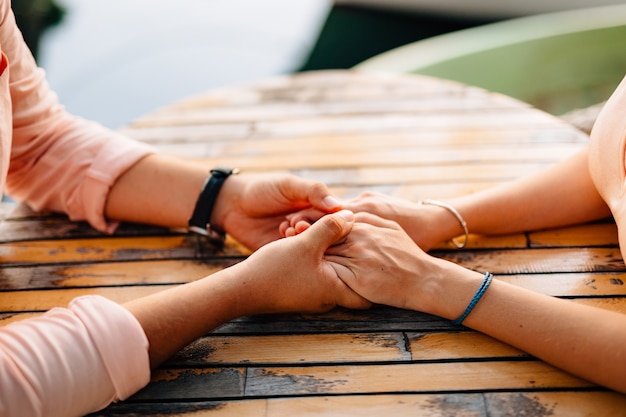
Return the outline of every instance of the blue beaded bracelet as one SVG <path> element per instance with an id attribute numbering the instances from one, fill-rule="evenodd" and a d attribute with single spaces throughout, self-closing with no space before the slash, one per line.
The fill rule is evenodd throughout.
<path id="1" fill-rule="evenodd" d="M 493 276 L 490 272 L 484 272 L 484 278 L 479 288 L 471 301 L 461 316 L 451 322 L 455 325 L 460 325 L 473 309 L 480 300 L 492 282 Z"/>

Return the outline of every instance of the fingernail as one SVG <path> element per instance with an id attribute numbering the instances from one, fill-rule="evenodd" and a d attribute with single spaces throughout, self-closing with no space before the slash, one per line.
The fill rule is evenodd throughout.
<path id="1" fill-rule="evenodd" d="M 327 208 L 332 209 L 336 208 L 340 206 L 340 204 L 338 200 L 332 196 L 327 196 L 323 199 L 323 203 Z"/>
<path id="2" fill-rule="evenodd" d="M 341 210 L 341 211 L 337 213 L 347 221 L 350 222 L 354 221 L 354 214 L 352 211 L 348 210 Z"/>

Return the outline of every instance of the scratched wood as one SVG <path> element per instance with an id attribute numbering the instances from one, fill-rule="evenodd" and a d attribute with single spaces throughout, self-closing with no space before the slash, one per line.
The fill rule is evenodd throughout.
<path id="1" fill-rule="evenodd" d="M 243 416 L 250 417 L 319 416 L 345 417 L 362 416 L 378 417 L 382 415 L 438 417 L 448 416 L 473 417 L 526 415 L 536 417 L 574 417 L 623 416 L 626 408 L 626 399 L 618 394 L 600 391 L 590 392 L 536 392 L 506 393 L 491 392 L 483 394 L 414 394 L 394 395 L 386 394 L 366 395 L 259 399 L 223 402 L 211 401 L 189 403 L 173 402 L 163 411 L 170 417 L 220 417 Z M 154 405 L 144 404 L 123 403 L 114 405 L 103 411 L 92 414 L 96 416 L 151 415 L 156 411 Z"/>
<path id="2" fill-rule="evenodd" d="M 168 362 L 168 366 L 213 365 L 234 365 L 244 362 L 252 364 L 333 363 L 400 361 L 411 360 L 410 352 L 406 349 L 404 335 L 400 332 L 394 333 L 350 333 L 346 334 L 326 333 L 281 335 L 211 336 L 202 338 L 188 346 Z"/>
<path id="3" fill-rule="evenodd" d="M 507 97 L 451 82 L 424 77 L 332 71 L 277 78 L 200 94 L 144 116 L 120 131 L 166 152 L 212 165 L 233 165 L 249 172 L 283 171 L 328 184 L 332 192 L 342 199 L 354 198 L 364 191 L 375 191 L 417 201 L 424 198 L 442 199 L 475 192 L 540 170 L 586 147 L 588 137 L 560 120 Z M 110 406 L 92 416 L 351 416 L 355 415 L 440 416 L 565 416 L 626 415 L 626 396 L 605 390 L 554 368 L 502 342 L 428 314 L 377 305 L 361 312 L 340 308 L 321 314 L 282 314 L 241 317 L 223 325 L 189 345 L 154 372 L 150 385 L 127 400 Z M 250 253 L 230 238 L 223 250 L 176 230 L 123 223 L 113 236 L 97 232 L 83 222 L 70 222 L 64 215 L 34 212 L 24 205 L 0 204 L 0 319 L 0 326 L 41 315 L 51 307 L 64 306 L 77 295 L 98 294 L 121 303 L 204 277 L 243 260 Z M 614 222 L 608 220 L 586 225 L 500 236 L 471 235 L 466 250 L 456 250 L 444 242 L 431 250 L 433 254 L 479 271 L 490 270 L 498 280 L 570 301 L 626 314 L 626 268 L 620 254 Z"/>

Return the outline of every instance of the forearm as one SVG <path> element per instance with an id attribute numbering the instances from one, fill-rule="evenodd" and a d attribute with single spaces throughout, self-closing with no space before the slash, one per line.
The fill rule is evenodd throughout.
<path id="1" fill-rule="evenodd" d="M 626 393 L 626 350 L 626 316 L 613 312 L 590 307 L 533 292 L 499 281 L 496 277 L 482 298 L 463 323 L 467 326 L 518 348 L 555 366 L 596 383 Z M 439 280 L 436 292 L 440 298 L 449 301 L 444 305 L 440 304 L 429 307 L 430 312 L 453 320 L 462 313 L 480 284 L 481 275 L 450 263 L 446 269 L 446 279 Z"/>
<path id="2" fill-rule="evenodd" d="M 188 344 L 219 326 L 235 318 L 252 313 L 257 309 L 254 293 L 250 293 L 245 278 L 237 274 L 236 266 L 221 271 L 206 278 L 130 302 L 124 305 L 137 319 L 143 328 L 150 345 L 149 354 L 151 367 L 154 368 Z"/>
<path id="3" fill-rule="evenodd" d="M 538 174 L 471 195 L 458 198 L 449 201 L 464 217 L 471 233 L 486 234 L 503 234 L 557 227 L 587 222 L 610 216 L 610 211 L 596 189 L 591 179 L 588 168 L 587 150 L 585 149 L 569 159 Z M 447 220 L 454 222 L 454 218 Z"/>
<path id="4" fill-rule="evenodd" d="M 180 160 L 157 154 L 153 154 L 142 159 L 119 178 L 113 186 L 108 196 L 105 208 L 105 216 L 109 219 L 158 225 L 169 227 L 186 227 L 201 189 L 209 173 L 209 168 L 202 165 Z"/>

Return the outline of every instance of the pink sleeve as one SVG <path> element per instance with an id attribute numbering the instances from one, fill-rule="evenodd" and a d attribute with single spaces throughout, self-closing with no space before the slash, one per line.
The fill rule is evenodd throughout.
<path id="1" fill-rule="evenodd" d="M 45 79 L 44 70 L 38 68 L 17 27 L 8 1 L 0 0 L 2 9 L 0 13 L 0 48 L 8 58 L 9 86 L 12 106 L 13 132 L 9 170 L 6 185 L 8 194 L 17 200 L 24 201 L 37 210 L 45 209 L 65 212 L 74 220 L 88 220 L 96 229 L 112 232 L 116 224 L 108 224 L 104 217 L 104 207 L 109 190 L 116 179 L 140 159 L 155 151 L 151 147 L 130 139 L 97 124 L 69 115 L 59 103 L 56 95 L 50 89 Z"/>
<path id="2" fill-rule="evenodd" d="M 86 296 L 74 300 L 68 309 L 52 309 L 40 318 L 26 320 L 12 324 L 0 329 L 0 415 L 4 417 L 22 416 L 43 417 L 81 416 L 105 407 L 113 401 L 126 398 L 147 384 L 150 376 L 147 339 L 141 327 L 132 314 L 117 304 L 98 296 Z"/>

